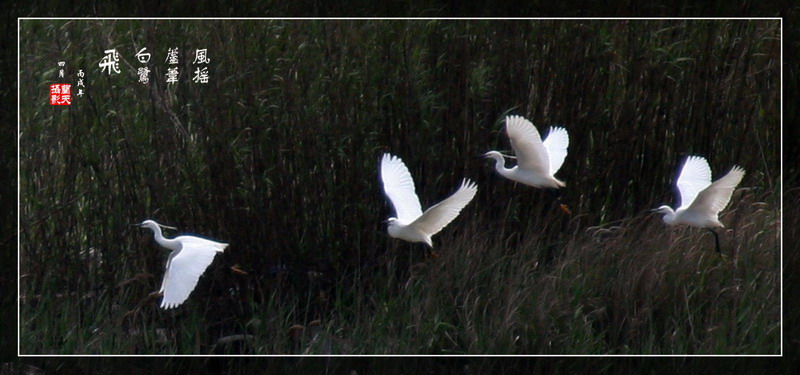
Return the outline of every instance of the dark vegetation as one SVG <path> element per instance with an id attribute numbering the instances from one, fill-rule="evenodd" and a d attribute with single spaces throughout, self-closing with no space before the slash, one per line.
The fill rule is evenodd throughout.
<path id="1" fill-rule="evenodd" d="M 777 354 L 780 350 L 780 45 L 778 21 L 23 21 L 21 32 L 20 184 L 21 194 L 20 352 L 30 354 L 312 353 L 539 354 Z M 389 239 L 380 221 L 392 214 L 378 183 L 377 162 L 381 152 L 396 153 L 409 165 L 424 207 L 454 190 L 463 176 L 478 181 L 480 192 L 459 218 L 433 239 L 438 259 L 423 247 Z M 568 183 L 562 194 L 573 215 L 557 210 L 547 192 L 516 185 L 493 174 L 488 162 L 474 157 L 491 149 L 510 149 L 501 126 L 506 114 L 524 114 L 544 132 L 554 123 L 570 131 L 570 150 L 559 177 Z M 730 259 L 715 256 L 711 234 L 697 229 L 669 229 L 647 210 L 674 201 L 673 180 L 682 159 L 691 153 L 707 156 L 716 179 L 737 163 L 748 172 L 723 216 L 722 247 Z M 229 249 L 212 264 L 186 303 L 175 311 L 162 311 L 146 296 L 160 285 L 166 253 L 155 244 L 150 233 L 128 225 L 148 218 L 230 243 Z M 57 61 L 66 61 L 69 80 L 82 68 L 87 74 L 87 95 L 68 108 L 49 106 L 46 87 L 57 80 Z M 208 48 L 211 78 L 207 86 L 191 82 L 193 50 Z M 150 86 L 136 83 L 134 54 L 143 47 L 154 53 Z M 169 86 L 164 83 L 166 49 L 181 49 L 181 83 Z M 97 63 L 109 47 L 122 53 L 121 76 L 101 75 Z"/>

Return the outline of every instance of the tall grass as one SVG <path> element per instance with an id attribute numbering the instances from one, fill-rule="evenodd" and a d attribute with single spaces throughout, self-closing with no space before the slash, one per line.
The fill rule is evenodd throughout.
<path id="1" fill-rule="evenodd" d="M 381 297 L 374 304 L 385 308 L 362 314 L 373 318 L 342 329 L 339 324 L 353 317 L 333 315 L 329 334 L 350 338 L 339 350 L 372 353 L 513 353 L 634 354 L 759 353 L 779 341 L 778 266 L 778 231 L 776 213 L 748 196 L 733 209 L 748 216 L 733 223 L 737 229 L 728 231 L 723 249 L 734 254 L 729 261 L 719 257 L 713 251 L 713 240 L 708 233 L 691 230 L 668 232 L 650 214 L 640 215 L 610 227 L 580 228 L 560 242 L 553 243 L 530 230 L 516 246 L 506 246 L 503 233 L 492 232 L 488 235 L 479 229 L 493 223 L 482 218 L 473 219 L 465 231 L 447 238 L 438 259 L 417 263 L 411 276 L 392 289 L 360 295 Z M 547 262 L 546 249 L 554 246 L 556 261 Z M 736 220 L 731 213 L 726 219 Z"/>
<path id="2" fill-rule="evenodd" d="M 353 21 L 26 20 L 21 28 L 21 249 L 21 347 L 23 353 L 772 353 L 779 349 L 778 243 L 779 193 L 779 23 L 774 21 Z M 480 191 L 461 217 L 434 239 L 438 259 L 421 247 L 389 239 L 380 221 L 391 213 L 378 184 L 377 161 L 383 151 L 401 155 L 413 174 L 424 206 L 451 192 L 463 176 L 477 180 Z M 550 123 L 563 125 L 570 131 L 570 154 L 558 176 L 569 184 L 562 194 L 574 213 L 569 217 L 554 208 L 548 193 L 500 180 L 477 155 L 491 149 L 509 149 L 501 123 L 507 113 L 527 115 L 544 133 Z M 731 260 L 716 258 L 707 232 L 669 229 L 644 210 L 672 202 L 675 168 L 687 153 L 706 155 L 716 176 L 739 163 L 748 173 L 723 219 L 729 229 L 721 235 Z M 147 217 L 231 243 L 229 249 L 212 264 L 185 305 L 174 311 L 162 311 L 146 296 L 159 286 L 166 255 L 146 232 L 127 226 Z M 68 78 L 82 68 L 87 74 L 87 94 L 67 109 L 47 106 L 46 86 L 56 80 L 57 61 L 66 61 Z M 208 86 L 191 83 L 193 49 L 208 48 L 211 78 Z M 134 53 L 144 46 L 154 53 L 150 86 L 136 83 Z M 165 86 L 164 52 L 173 46 L 181 49 L 181 83 Z M 123 75 L 101 76 L 97 63 L 108 48 L 120 49 Z M 247 275 L 230 271 L 237 264 Z"/>

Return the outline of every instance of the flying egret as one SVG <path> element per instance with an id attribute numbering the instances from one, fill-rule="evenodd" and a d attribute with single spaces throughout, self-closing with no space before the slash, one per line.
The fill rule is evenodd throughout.
<path id="1" fill-rule="evenodd" d="M 569 137 L 567 131 L 560 127 L 552 127 L 547 138 L 543 141 L 535 126 L 528 120 L 520 116 L 507 116 L 505 121 L 507 134 L 518 161 L 518 165 L 506 169 L 504 155 L 496 151 L 488 151 L 483 157 L 495 159 L 495 168 L 498 174 L 513 181 L 539 188 L 563 188 L 566 184 L 553 176 L 561 167 L 567 154 L 567 150 L 569 143 Z"/>
<path id="2" fill-rule="evenodd" d="M 172 250 L 167 261 L 165 275 L 159 293 L 163 293 L 161 308 L 170 309 L 178 306 L 184 302 L 195 287 L 199 278 L 212 262 L 217 253 L 222 253 L 228 244 L 214 241 L 207 239 L 189 235 L 184 235 L 169 239 L 163 237 L 161 228 L 174 229 L 177 228 L 162 225 L 152 220 L 146 220 L 136 226 L 152 229 L 155 240 L 162 247 Z"/>
<path id="3" fill-rule="evenodd" d="M 735 165 L 727 174 L 712 183 L 711 178 L 711 170 L 705 158 L 697 156 L 689 156 L 686 160 L 678 177 L 676 184 L 678 188 L 680 204 L 676 211 L 667 205 L 656 208 L 657 212 L 664 214 L 663 221 L 669 225 L 677 225 L 682 224 L 706 229 L 714 235 L 717 254 L 721 254 L 718 235 L 714 228 L 721 228 L 725 226 L 718 219 L 719 212 L 726 207 L 736 186 L 740 183 L 745 173 L 744 169 Z"/>
<path id="4" fill-rule="evenodd" d="M 490 151 L 484 154 L 484 157 L 494 159 L 495 163 L 495 169 L 499 175 L 516 182 L 539 188 L 551 188 L 558 189 L 567 185 L 553 176 L 561 167 L 566 157 L 569 143 L 569 137 L 566 129 L 559 127 L 551 127 L 547 139 L 542 140 L 536 127 L 528 120 L 520 116 L 507 116 L 505 120 L 506 124 L 506 132 L 508 136 L 516 157 L 507 156 L 495 151 Z M 505 168 L 505 157 L 518 159 L 517 165 L 510 168 Z M 561 198 L 556 194 L 556 200 L 559 204 L 560 209 L 567 214 L 571 213 L 567 206 L 559 202 Z"/>
<path id="5" fill-rule="evenodd" d="M 474 197 L 477 191 L 477 185 L 468 179 L 463 180 L 459 189 L 448 198 L 429 208 L 423 214 L 419 199 L 415 192 L 414 182 L 407 168 L 401 159 L 387 153 L 382 156 L 380 173 L 385 194 L 390 200 L 396 212 L 396 217 L 391 217 L 387 220 L 389 236 L 411 242 L 423 242 L 433 249 L 431 237 L 440 231 L 453 220 L 457 217 L 460 212 Z"/>

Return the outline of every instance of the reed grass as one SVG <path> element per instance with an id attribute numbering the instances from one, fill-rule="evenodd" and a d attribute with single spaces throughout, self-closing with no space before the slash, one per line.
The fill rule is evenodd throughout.
<path id="1" fill-rule="evenodd" d="M 780 52 L 778 20 L 467 21 L 441 20 L 354 21 L 24 20 L 21 27 L 20 148 L 21 229 L 20 238 L 20 349 L 25 354 L 375 353 L 380 354 L 774 354 L 780 351 Z M 400 155 L 412 171 L 424 207 L 452 191 L 464 176 L 477 181 L 480 192 L 457 220 L 433 239 L 438 259 L 423 248 L 388 238 L 380 221 L 392 213 L 378 184 L 377 162 L 383 151 Z M 506 114 L 524 114 L 544 132 L 553 123 L 570 130 L 570 152 L 558 177 L 568 183 L 562 198 L 574 212 L 570 217 L 554 208 L 549 194 L 500 179 L 478 155 L 491 149 L 509 149 L 501 124 Z M 722 219 L 728 228 L 720 234 L 729 260 L 716 257 L 709 234 L 693 229 L 670 230 L 646 210 L 674 201 L 673 180 L 680 162 L 688 153 L 706 155 L 717 177 L 737 163 L 748 172 Z M 165 312 L 147 295 L 158 288 L 166 255 L 146 232 L 128 226 L 147 218 L 231 243 L 209 268 L 185 305 Z M 57 61 L 66 61 L 68 78 L 82 68 L 87 74 L 87 95 L 68 108 L 48 106 L 45 88 L 56 81 Z M 211 77 L 209 85 L 191 83 L 193 49 L 208 48 Z M 163 55 L 171 46 L 180 48 L 182 77 L 178 85 L 165 85 Z M 134 54 L 143 47 L 154 53 L 150 86 L 136 83 Z M 96 64 L 108 48 L 120 50 L 122 75 L 102 76 Z M 230 271 L 237 264 L 247 275 Z"/>

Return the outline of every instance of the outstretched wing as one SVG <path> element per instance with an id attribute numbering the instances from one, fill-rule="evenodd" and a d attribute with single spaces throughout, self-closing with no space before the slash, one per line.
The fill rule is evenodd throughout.
<path id="1" fill-rule="evenodd" d="M 215 241 L 210 239 L 199 237 L 196 235 L 183 235 L 175 238 L 179 239 L 184 246 L 190 244 L 195 247 L 208 247 L 213 249 L 218 252 L 224 252 L 224 250 L 228 245 L 227 243 L 223 243 Z"/>
<path id="2" fill-rule="evenodd" d="M 477 191 L 477 185 L 468 179 L 464 179 L 459 189 L 449 197 L 426 210 L 425 213 L 412 223 L 410 225 L 415 227 L 430 236 L 436 234 L 457 217 L 462 209 L 473 199 Z"/>
<path id="3" fill-rule="evenodd" d="M 217 247 L 202 245 L 196 242 L 182 243 L 182 249 L 171 252 L 167 265 L 166 271 L 161 289 L 163 296 L 161 307 L 167 309 L 179 306 L 185 301 L 196 286 L 199 278 L 213 261 L 214 257 L 219 251 Z"/>
<path id="4" fill-rule="evenodd" d="M 546 175 L 550 170 L 550 162 L 549 158 L 538 131 L 532 123 L 526 119 L 520 116 L 506 116 L 506 129 L 511 145 L 514 150 L 520 168 L 531 170 L 540 174 Z"/>
<path id="5" fill-rule="evenodd" d="M 700 192 L 711 184 L 711 171 L 706 159 L 696 156 L 689 156 L 685 162 L 676 183 L 679 191 L 680 199 L 679 209 L 689 207 Z"/>
<path id="6" fill-rule="evenodd" d="M 725 176 L 715 181 L 699 193 L 687 210 L 698 212 L 715 217 L 717 217 L 718 213 L 727 206 L 734 190 L 743 178 L 745 172 L 740 166 L 734 166 Z"/>
<path id="7" fill-rule="evenodd" d="M 410 222 L 422 215 L 421 205 L 418 197 L 415 192 L 415 188 L 413 180 L 407 168 L 401 159 L 387 153 L 382 156 L 380 173 L 383 184 L 384 192 L 390 200 L 396 212 L 397 218 L 402 221 Z"/>
<path id="8" fill-rule="evenodd" d="M 567 150 L 569 143 L 569 137 L 566 129 L 559 127 L 551 127 L 550 131 L 546 139 L 544 139 L 543 144 L 547 152 L 549 160 L 549 171 L 550 175 L 554 175 L 561 167 L 567 155 Z"/>

